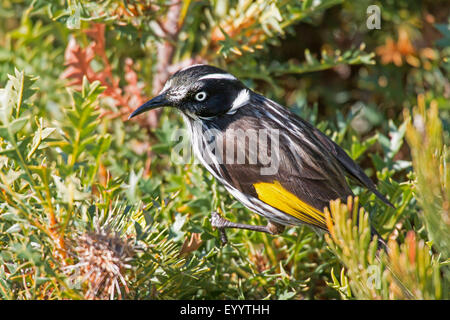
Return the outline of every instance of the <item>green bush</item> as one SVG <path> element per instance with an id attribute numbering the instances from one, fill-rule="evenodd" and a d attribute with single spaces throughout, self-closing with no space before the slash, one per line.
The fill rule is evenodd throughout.
<path id="1" fill-rule="evenodd" d="M 449 228 L 450 174 L 448 170 L 450 37 L 447 4 L 443 1 L 349 1 L 335 0 L 305 1 L 245 0 L 159 1 L 7 0 L 0 5 L 0 124 L 0 294 L 3 299 L 432 299 L 449 299 Z M 362 166 L 396 208 L 386 207 L 370 193 L 355 186 L 357 197 L 346 205 L 333 201 L 327 214 L 330 235 L 320 236 L 307 227 L 288 228 L 280 237 L 236 229 L 228 232 L 229 244 L 221 247 L 218 232 L 209 225 L 210 211 L 219 210 L 230 220 L 263 225 L 263 219 L 243 207 L 220 186 L 205 169 L 193 162 L 182 165 L 171 160 L 171 150 L 178 142 L 173 139 L 174 130 L 184 125 L 175 111 L 152 112 L 134 121 L 126 121 L 130 112 L 160 90 L 170 74 L 192 63 L 210 63 L 229 70 L 251 88 L 283 104 L 318 127 L 338 143 Z M 369 30 L 366 25 L 368 5 L 377 4 L 382 11 L 381 29 Z M 370 237 L 369 219 L 388 243 L 388 251 L 377 251 Z M 355 200 L 365 207 L 357 213 Z"/>

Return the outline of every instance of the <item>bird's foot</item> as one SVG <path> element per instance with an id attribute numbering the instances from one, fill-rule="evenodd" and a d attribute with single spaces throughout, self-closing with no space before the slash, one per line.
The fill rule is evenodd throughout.
<path id="1" fill-rule="evenodd" d="M 218 229 L 220 233 L 221 243 L 224 245 L 228 242 L 225 230 L 227 228 L 236 228 L 249 230 L 253 231 L 264 232 L 273 235 L 279 234 L 284 231 L 284 226 L 274 222 L 270 222 L 265 226 L 255 225 L 251 225 L 233 222 L 223 218 L 220 214 L 216 212 L 212 212 L 210 220 L 212 226 Z"/>

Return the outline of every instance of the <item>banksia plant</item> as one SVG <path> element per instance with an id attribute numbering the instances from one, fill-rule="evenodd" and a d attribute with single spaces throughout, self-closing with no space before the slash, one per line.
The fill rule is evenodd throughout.
<path id="1" fill-rule="evenodd" d="M 406 137 L 410 147 L 413 161 L 413 191 L 422 209 L 418 211 L 419 227 L 423 225 L 426 231 L 425 239 L 420 239 L 414 230 L 408 231 L 400 244 L 393 236 L 386 248 L 376 251 L 375 241 L 370 242 L 370 228 L 368 224 L 368 213 L 364 213 L 362 207 L 358 213 L 351 198 L 346 205 L 338 201 L 330 203 L 330 212 L 326 211 L 327 223 L 330 230 L 330 236 L 326 236 L 329 246 L 340 258 L 345 267 L 342 272 L 340 282 L 333 273 L 333 281 L 330 285 L 339 290 L 343 297 L 354 297 L 362 299 L 437 299 L 448 298 L 449 279 L 449 245 L 450 241 L 448 204 L 450 199 L 449 194 L 448 148 L 445 144 L 441 120 L 439 119 L 438 102 L 434 100 L 430 102 L 428 108 L 424 95 L 418 95 L 417 104 L 412 113 L 405 112 L 406 124 Z M 372 286 L 375 279 L 378 286 Z"/>
<path id="2" fill-rule="evenodd" d="M 450 171 L 448 167 L 450 158 L 450 150 L 448 145 L 444 144 L 444 135 L 442 122 L 439 117 L 439 108 L 437 100 L 430 101 L 427 106 L 425 95 L 418 95 L 417 104 L 412 113 L 404 112 L 408 122 L 406 135 L 411 151 L 415 176 L 414 187 L 414 192 L 422 209 L 418 212 L 427 229 L 432 244 L 442 253 L 444 259 L 450 259 Z"/>
<path id="3" fill-rule="evenodd" d="M 361 299 L 382 299 L 382 297 L 377 289 L 376 276 L 380 277 L 383 272 L 382 266 L 377 261 L 378 258 L 377 253 L 378 248 L 376 239 L 371 239 L 371 229 L 367 212 L 362 208 L 359 207 L 359 199 L 349 197 L 346 204 L 338 200 L 330 202 L 330 210 L 326 209 L 325 214 L 328 229 L 330 230 L 330 234 L 325 236 L 327 242 L 331 249 L 339 258 L 346 267 L 348 279 L 341 278 L 349 285 L 348 289 L 343 290 L 340 285 L 336 287 L 344 297 L 354 295 Z M 334 273 L 333 277 L 336 282 Z"/>
<path id="4" fill-rule="evenodd" d="M 130 240 L 120 236 L 117 232 L 113 232 L 105 228 L 97 228 L 95 231 L 84 233 L 73 239 L 73 244 L 71 250 L 73 253 L 73 258 L 77 263 L 67 267 L 72 272 L 71 281 L 83 287 L 84 295 L 85 299 L 113 299 L 117 297 L 120 299 L 124 297 L 123 292 L 128 293 L 129 291 L 127 283 L 126 271 L 132 268 L 130 262 L 135 254 L 133 246 Z"/>
<path id="5" fill-rule="evenodd" d="M 33 94 L 38 90 L 34 86 L 36 79 L 16 70 L 4 89 L 0 89 L 0 233 L 0 293 L 4 299 L 48 299 L 63 298 L 86 299 L 124 299 L 131 296 L 143 298 L 154 297 L 156 293 L 169 298 L 180 293 L 180 284 L 173 275 L 182 269 L 184 277 L 190 278 L 207 271 L 199 259 L 187 259 L 179 255 L 183 245 L 167 239 L 167 229 L 152 224 L 147 214 L 138 208 L 127 205 L 117 199 L 122 181 L 109 178 L 109 173 L 102 169 L 103 157 L 111 142 L 109 135 L 98 132 L 99 113 L 96 107 L 99 96 L 103 89 L 98 81 L 91 83 L 84 77 L 80 92 L 70 91 L 68 100 L 73 102 L 62 109 L 65 118 L 55 122 L 53 128 L 41 118 L 29 122 Z M 139 290 L 134 286 L 138 283 L 144 283 L 157 291 Z M 94 165 L 86 169 L 83 163 L 89 162 Z M 182 256 L 187 255 L 189 250 L 185 248 Z M 159 284 L 154 283 L 155 277 L 159 277 Z M 159 213 L 155 206 L 153 213 Z M 132 219 L 139 220 L 142 225 Z"/>
<path id="6" fill-rule="evenodd" d="M 389 284 L 389 286 L 385 292 L 389 292 L 388 299 L 438 299 L 447 298 L 446 287 L 446 282 L 441 273 L 446 267 L 442 262 L 442 258 L 437 255 L 430 252 L 430 247 L 421 239 L 417 239 L 415 232 L 409 230 L 404 243 L 400 244 L 392 240 L 388 243 L 388 256 L 385 257 L 384 262 L 387 268 L 386 273 L 386 279 Z"/>
<path id="7" fill-rule="evenodd" d="M 449 190 L 449 83 L 450 39 L 448 18 L 439 1 L 428 0 L 368 1 L 323 0 L 167 0 L 135 1 L 109 0 L 0 1 L 0 29 L 0 299 L 448 299 L 450 275 Z M 371 194 L 354 185 L 353 192 L 358 197 L 332 203 L 326 214 L 330 233 L 324 237 L 305 227 L 289 227 L 279 237 L 232 229 L 227 233 L 229 244 L 221 247 L 218 233 L 209 222 L 210 212 L 217 211 L 232 220 L 262 226 L 266 221 L 243 207 L 198 164 L 173 162 L 174 134 L 182 122 L 173 112 L 155 110 L 140 118 L 127 121 L 130 112 L 160 91 L 171 73 L 198 62 L 216 65 L 240 78 L 246 86 L 290 108 L 338 143 L 365 171 L 396 208 L 386 208 Z M 368 5 L 379 5 L 382 16 L 380 30 L 367 27 Z M 371 224 L 388 243 L 381 247 L 371 234 Z"/>
<path id="8" fill-rule="evenodd" d="M 358 211 L 358 199 L 349 198 L 347 204 L 342 204 L 339 200 L 330 202 L 330 211 L 325 210 L 327 225 L 330 229 L 330 235 L 326 235 L 326 240 L 333 252 L 337 255 L 344 266 L 338 279 L 332 270 L 332 277 L 333 281 L 328 284 L 338 290 L 343 298 L 372 299 L 440 299 L 446 294 L 442 287 L 446 282 L 442 272 L 445 267 L 445 263 L 439 255 L 433 254 L 423 240 L 418 240 L 413 231 L 408 232 L 404 243 L 399 244 L 394 240 L 389 240 L 387 247 L 382 246 L 377 249 L 376 240 L 370 240 L 370 228 L 368 215 L 361 207 Z"/>

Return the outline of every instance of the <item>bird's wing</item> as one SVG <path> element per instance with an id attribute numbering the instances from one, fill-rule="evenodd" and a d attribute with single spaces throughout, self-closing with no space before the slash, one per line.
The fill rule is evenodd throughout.
<path id="1" fill-rule="evenodd" d="M 333 141 L 320 131 L 313 127 L 313 132 L 316 137 L 325 145 L 330 149 L 332 153 L 345 169 L 347 174 L 350 178 L 371 191 L 385 203 L 393 208 L 394 206 L 386 197 L 377 190 L 375 185 L 371 179 L 366 175 L 360 166 L 353 161 L 348 154 Z"/>
<path id="2" fill-rule="evenodd" d="M 267 175 L 262 173 L 261 169 L 268 167 L 260 164 L 221 164 L 221 175 L 228 183 L 248 197 L 256 198 L 268 205 L 305 223 L 326 229 L 325 219 L 323 211 L 324 207 L 328 206 L 330 200 L 341 199 L 345 200 L 352 193 L 346 182 L 344 175 L 340 173 L 339 177 L 331 177 L 326 174 L 326 170 L 332 170 L 323 159 L 315 158 L 314 162 L 317 167 L 311 167 L 306 160 L 300 165 L 295 160 L 296 156 L 289 148 L 281 151 L 283 160 L 279 164 L 279 168 L 275 173 Z"/>
<path id="3" fill-rule="evenodd" d="M 385 202 L 390 205 L 389 201 L 377 191 L 373 183 L 362 170 L 339 146 L 313 126 L 282 107 L 267 99 L 262 103 L 271 103 L 276 110 L 268 110 L 260 109 L 259 113 L 249 108 L 257 108 L 261 106 L 261 101 L 240 110 L 236 117 L 231 121 L 224 121 L 224 125 L 220 129 L 225 132 L 224 139 L 224 145 L 230 140 L 234 141 L 234 155 L 240 150 L 245 150 L 245 161 L 242 165 L 234 161 L 220 165 L 220 174 L 226 182 L 245 195 L 256 199 L 288 215 L 296 218 L 305 223 L 326 229 L 323 209 L 328 206 L 330 200 L 341 199 L 345 201 L 349 195 L 354 195 L 347 183 L 346 176 L 356 180 L 373 192 Z M 272 142 L 265 145 L 258 144 L 258 148 L 254 151 L 258 159 L 257 164 L 251 163 L 246 139 L 243 145 L 238 143 L 241 134 L 252 129 L 257 131 L 263 128 L 278 129 L 279 134 L 277 148 L 278 166 L 276 171 L 269 174 L 263 174 L 262 169 L 267 167 L 268 160 L 260 158 L 268 157 L 273 160 L 271 146 Z"/>
<path id="4" fill-rule="evenodd" d="M 330 153 L 340 164 L 343 169 L 346 176 L 357 183 L 365 187 L 371 191 L 385 203 L 393 208 L 394 208 L 393 204 L 382 194 L 377 190 L 375 185 L 370 178 L 366 175 L 362 169 L 346 152 L 327 136 L 309 123 L 275 102 L 258 95 L 258 98 L 271 109 L 275 110 L 277 112 L 283 112 L 292 124 L 293 124 L 307 128 L 303 134 L 309 135 L 311 140 L 315 140 L 316 144 L 321 145 L 322 148 Z"/>
<path id="5" fill-rule="evenodd" d="M 301 136 L 296 135 L 289 130 L 277 127 L 279 124 L 271 122 L 270 118 L 261 117 L 258 121 L 254 118 L 243 116 L 238 121 L 234 121 L 228 125 L 224 138 L 224 146 L 228 145 L 228 141 L 233 141 L 235 160 L 220 165 L 220 175 L 228 183 L 248 197 L 256 198 L 268 205 L 305 223 L 311 224 L 326 230 L 325 218 L 323 212 L 324 207 L 328 206 L 330 200 L 341 199 L 345 200 L 352 193 L 346 181 L 344 172 L 331 155 L 313 142 L 304 140 Z M 248 145 L 249 141 L 242 138 L 241 132 L 249 132 L 252 128 L 256 130 L 260 128 L 278 128 L 279 134 L 277 146 L 272 151 L 271 146 L 276 143 L 268 137 L 269 143 L 263 144 L 259 143 L 257 148 L 249 149 Z M 239 151 L 245 151 L 245 162 L 240 164 L 236 158 Z M 250 151 L 256 152 L 257 162 L 252 164 Z M 275 170 L 267 170 L 270 166 Z"/>

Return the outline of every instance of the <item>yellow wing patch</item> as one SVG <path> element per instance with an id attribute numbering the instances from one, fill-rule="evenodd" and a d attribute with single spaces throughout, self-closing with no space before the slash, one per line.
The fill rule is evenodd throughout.
<path id="1" fill-rule="evenodd" d="M 253 185 L 257 193 L 260 200 L 273 207 L 285 213 L 295 217 L 306 223 L 321 227 L 326 229 L 326 225 L 324 213 L 304 202 L 292 193 L 285 189 L 277 180 L 272 183 L 259 182 Z"/>

